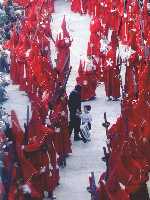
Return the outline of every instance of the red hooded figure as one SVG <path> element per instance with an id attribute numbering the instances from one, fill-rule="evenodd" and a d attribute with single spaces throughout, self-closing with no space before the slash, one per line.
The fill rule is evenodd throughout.
<path id="1" fill-rule="evenodd" d="M 66 27 L 66 22 L 65 17 L 64 15 L 63 21 L 61 27 L 62 28 L 62 32 L 59 33 L 57 37 L 55 45 L 56 45 L 57 51 L 57 60 L 56 67 L 59 74 L 61 78 L 60 78 L 63 82 L 65 74 L 64 73 L 69 70 L 70 64 L 70 47 L 72 42 Z"/>
<path id="2" fill-rule="evenodd" d="M 96 94 L 95 92 L 97 85 L 96 68 L 97 67 L 93 64 L 93 60 L 91 59 L 90 61 L 89 59 L 87 63 L 85 63 L 85 66 L 81 64 L 81 63 L 80 61 L 79 71 L 78 69 L 79 74 L 76 80 L 78 84 L 82 86 L 81 95 L 81 99 L 85 101 L 87 100 L 91 100 L 91 99 L 95 98 Z"/>
<path id="3" fill-rule="evenodd" d="M 106 56 L 106 60 L 104 68 L 104 79 L 106 95 L 108 98 L 113 97 L 114 100 L 118 100 L 116 99 L 120 97 L 120 87 L 119 72 L 119 68 L 116 64 L 116 57 L 115 53 L 112 48 L 111 48 L 107 54 Z"/>

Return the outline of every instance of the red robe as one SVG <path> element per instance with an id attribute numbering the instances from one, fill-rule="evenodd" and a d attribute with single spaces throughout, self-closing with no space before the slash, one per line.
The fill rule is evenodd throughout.
<path id="1" fill-rule="evenodd" d="M 106 62 L 104 68 L 104 78 L 105 88 L 106 96 L 108 97 L 112 96 L 114 98 L 119 98 L 120 96 L 120 88 L 119 71 L 119 67 L 115 65 L 116 59 L 114 58 L 116 58 L 113 51 L 111 50 L 110 50 L 107 55 Z"/>
<path id="2" fill-rule="evenodd" d="M 32 178 L 32 183 L 37 190 L 38 191 L 42 193 L 44 190 L 49 191 L 49 192 L 54 190 L 54 189 L 58 183 L 59 179 L 59 172 L 56 166 L 56 154 L 52 141 L 53 130 L 44 126 L 41 122 L 40 117 L 39 117 L 37 112 L 33 112 L 32 120 L 30 121 L 28 133 L 29 141 L 27 145 L 25 145 L 24 150 L 28 156 L 30 161 L 36 169 L 38 172 L 38 174 Z M 41 171 L 41 170 L 44 166 L 46 170 Z"/>
<path id="3" fill-rule="evenodd" d="M 128 98 L 132 98 L 131 99 L 135 98 L 138 93 L 138 88 L 136 75 L 135 73 L 137 72 L 134 72 L 134 67 L 132 66 L 128 66 L 126 67 L 125 82 L 125 91 L 127 95 L 128 93 Z"/>
<path id="4" fill-rule="evenodd" d="M 93 56 L 91 55 L 99 56 L 100 54 L 100 36 L 96 33 L 91 33 L 90 38 L 90 42 L 88 42 L 87 55 L 88 56 Z"/>
<path id="5" fill-rule="evenodd" d="M 70 63 L 70 50 L 71 42 L 70 37 L 66 37 L 62 36 L 61 32 L 59 35 L 59 37 L 57 37 L 56 44 L 55 43 L 58 52 L 57 56 L 57 60 L 56 67 L 58 72 L 60 76 L 60 81 L 64 81 L 64 68 L 66 72 L 68 69 L 69 71 Z"/>
<path id="6" fill-rule="evenodd" d="M 81 0 L 71 0 L 71 10 L 76 13 L 78 13 L 76 12 L 82 13 L 81 2 Z"/>
<path id="7" fill-rule="evenodd" d="M 83 71 L 79 70 L 79 73 L 80 72 L 77 78 L 76 77 L 77 84 L 81 85 L 82 86 L 81 95 L 81 99 L 84 100 L 89 100 L 95 97 L 96 95 L 95 90 L 96 92 L 97 82 L 96 73 L 96 69 L 94 69 L 95 66 L 91 63 L 88 63 L 88 64 L 90 68 L 90 69 L 86 70 L 88 69 L 83 69 Z M 79 69 L 81 68 L 81 64 L 80 67 Z M 92 67 L 91 65 L 92 64 Z"/>
<path id="8" fill-rule="evenodd" d="M 97 83 L 105 82 L 104 81 L 103 66 L 103 62 L 104 56 L 102 53 L 100 58 L 95 57 L 94 59 L 93 57 L 93 64 L 95 65 L 96 69 L 96 75 Z"/>
<path id="9" fill-rule="evenodd" d="M 101 37 L 100 36 L 100 32 L 102 29 L 99 18 L 98 17 L 94 17 L 91 21 L 90 26 L 90 30 L 91 34 L 90 37 L 90 41 L 88 42 L 87 55 L 89 56 L 93 55 L 98 56 L 100 55 L 100 41 Z"/>
<path id="10" fill-rule="evenodd" d="M 64 156 L 72 152 L 71 148 L 71 144 L 69 135 L 68 124 L 68 116 L 67 101 L 67 97 L 65 94 L 64 96 L 58 99 L 53 109 L 53 113 L 51 113 L 50 118 L 50 119 L 52 123 L 55 127 L 55 130 L 59 130 L 57 131 L 59 132 L 55 131 L 55 133 L 53 139 L 56 150 L 56 151 L 60 156 Z"/>

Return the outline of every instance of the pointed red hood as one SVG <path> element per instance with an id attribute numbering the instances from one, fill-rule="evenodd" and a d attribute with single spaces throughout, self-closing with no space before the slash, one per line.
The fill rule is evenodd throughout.
<path id="1" fill-rule="evenodd" d="M 63 33 L 64 38 L 65 37 L 69 37 L 69 33 L 67 29 L 66 19 L 65 18 L 65 14 L 61 25 L 61 26 Z"/>

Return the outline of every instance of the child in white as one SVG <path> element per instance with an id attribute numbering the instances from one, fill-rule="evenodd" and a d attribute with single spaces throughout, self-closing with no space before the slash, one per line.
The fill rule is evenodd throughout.
<path id="1" fill-rule="evenodd" d="M 92 117 L 90 113 L 91 109 L 91 106 L 89 105 L 85 105 L 84 108 L 84 110 L 82 114 L 81 115 L 81 124 L 80 128 L 81 132 L 81 135 L 85 142 L 92 140 L 90 138 L 91 132 L 90 134 L 91 127 Z"/>

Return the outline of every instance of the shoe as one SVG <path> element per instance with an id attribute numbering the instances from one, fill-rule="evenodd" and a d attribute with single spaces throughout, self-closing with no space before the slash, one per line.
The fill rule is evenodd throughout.
<path id="1" fill-rule="evenodd" d="M 110 97 L 108 97 L 107 101 L 111 101 L 113 99 Z"/>
<path id="2" fill-rule="evenodd" d="M 89 186 L 86 188 L 89 193 L 92 193 L 91 188 Z"/>
<path id="3" fill-rule="evenodd" d="M 119 101 L 119 99 L 117 98 L 113 98 L 113 101 Z"/>
<path id="4" fill-rule="evenodd" d="M 56 199 L 56 196 L 52 193 L 54 192 L 49 192 L 48 195 L 48 199 L 52 200 Z"/>
<path id="5" fill-rule="evenodd" d="M 76 136 L 74 136 L 74 141 L 80 141 L 81 139 L 82 138 L 78 135 Z"/>
<path id="6" fill-rule="evenodd" d="M 83 132 L 80 132 L 81 138 L 81 139 L 85 144 L 87 141 L 87 140 L 82 133 Z"/>
<path id="7" fill-rule="evenodd" d="M 81 140 L 85 143 L 87 143 L 87 140 L 85 138 L 81 138 Z"/>

